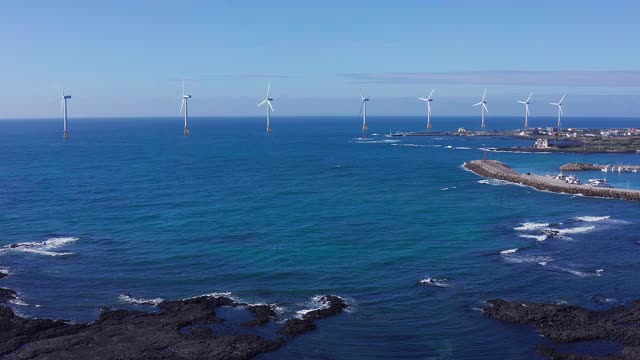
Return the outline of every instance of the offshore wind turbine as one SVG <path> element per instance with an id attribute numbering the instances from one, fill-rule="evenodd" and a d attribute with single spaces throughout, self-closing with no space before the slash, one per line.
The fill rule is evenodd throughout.
<path id="1" fill-rule="evenodd" d="M 488 113 L 488 110 L 486 105 L 487 103 L 486 98 L 486 94 L 487 90 L 485 89 L 481 102 L 479 102 L 473 105 L 473 106 L 477 106 L 481 105 L 481 109 L 482 119 L 481 128 L 486 128 L 485 117 L 485 112 Z"/>
<path id="2" fill-rule="evenodd" d="M 63 137 L 66 141 L 69 137 L 68 133 L 67 112 L 68 114 L 67 107 L 67 99 L 71 99 L 71 95 L 65 95 L 65 91 L 63 88 L 62 92 L 62 96 L 61 111 L 63 114 L 63 126 L 64 130 Z"/>
<path id="3" fill-rule="evenodd" d="M 558 106 L 558 121 L 557 126 L 560 130 L 561 126 L 561 116 L 563 115 L 562 104 L 563 106 L 563 101 L 566 95 L 566 92 L 559 101 L 555 103 L 550 103 L 551 105 Z"/>
<path id="4" fill-rule="evenodd" d="M 188 126 L 188 101 L 192 96 L 188 94 L 186 94 L 185 89 L 184 80 L 183 82 L 183 90 L 182 103 L 180 111 L 181 115 L 182 114 L 184 110 L 184 130 L 183 132 L 186 137 L 190 134 Z"/>
<path id="5" fill-rule="evenodd" d="M 528 128 L 528 122 L 529 110 L 530 100 L 533 94 L 533 91 L 525 101 L 517 101 L 517 102 L 525 105 L 525 128 Z"/>
<path id="6" fill-rule="evenodd" d="M 431 108 L 430 104 L 433 100 L 432 96 L 435 90 L 435 88 L 433 88 L 430 94 L 424 98 L 420 98 L 418 99 L 427 103 L 427 129 L 431 129 Z"/>
<path id="7" fill-rule="evenodd" d="M 272 106 L 271 103 L 274 99 L 269 96 L 270 92 L 270 81 L 268 84 L 267 93 L 265 98 L 262 102 L 257 105 L 259 107 L 265 104 L 267 104 L 266 108 L 267 116 L 267 133 L 271 133 L 270 118 L 271 111 L 274 111 Z"/>
<path id="8" fill-rule="evenodd" d="M 361 104 L 360 112 L 363 116 L 363 125 L 362 129 L 364 133 L 365 132 L 369 129 L 368 128 L 366 121 L 366 105 L 370 100 L 369 98 L 364 96 L 362 92 L 362 90 L 360 90 L 362 103 Z"/>

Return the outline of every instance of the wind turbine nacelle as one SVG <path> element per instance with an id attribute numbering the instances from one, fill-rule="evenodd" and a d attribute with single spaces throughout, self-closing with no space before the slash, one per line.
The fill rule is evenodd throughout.
<path id="1" fill-rule="evenodd" d="M 267 101 L 274 101 L 274 99 L 272 98 L 267 98 Z"/>
<path id="2" fill-rule="evenodd" d="M 64 95 L 63 98 L 66 99 L 70 99 L 71 97 L 71 95 Z"/>
<path id="3" fill-rule="evenodd" d="M 187 99 L 185 98 L 190 98 L 193 96 L 189 95 L 184 95 L 183 98 Z"/>

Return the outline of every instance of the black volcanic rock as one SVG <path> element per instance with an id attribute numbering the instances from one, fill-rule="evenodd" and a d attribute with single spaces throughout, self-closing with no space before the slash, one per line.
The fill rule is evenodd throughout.
<path id="1" fill-rule="evenodd" d="M 243 325 L 248 326 L 259 326 L 266 325 L 270 320 L 272 318 L 276 317 L 277 314 L 275 310 L 273 305 L 267 305 L 261 304 L 259 305 L 251 305 L 247 307 L 247 310 L 251 312 L 256 316 L 255 320 L 245 322 Z"/>
<path id="2" fill-rule="evenodd" d="M 247 323 L 251 326 L 263 325 L 276 315 L 274 305 L 246 305 L 225 297 L 203 296 L 196 298 L 174 301 L 164 301 L 158 305 L 160 312 L 152 313 L 139 311 L 103 309 L 97 320 L 86 324 L 73 324 L 58 320 L 20 318 L 9 308 L 0 306 L 0 357 L 7 356 L 15 360 L 38 359 L 159 359 L 249 359 L 259 354 L 276 350 L 286 342 L 284 338 L 273 340 L 250 334 L 223 334 L 211 327 L 224 321 L 216 316 L 215 310 L 221 306 L 244 307 L 255 315 L 256 319 Z M 293 319 L 286 322 L 296 328 L 286 334 L 297 335 L 316 328 L 313 320 L 340 313 L 347 305 L 339 297 L 323 297 L 327 307 L 303 320 Z M 12 290 L 4 289 L 8 297 L 16 295 Z"/>
<path id="3" fill-rule="evenodd" d="M 0 288 L 0 304 L 3 304 L 8 302 L 9 301 L 17 298 L 17 293 L 13 290 L 5 288 Z"/>
<path id="4" fill-rule="evenodd" d="M 306 312 L 302 317 L 302 319 L 288 319 L 283 327 L 277 331 L 280 334 L 290 336 L 295 336 L 314 330 L 316 326 L 313 321 L 314 320 L 320 319 L 339 314 L 348 307 L 348 306 L 342 298 L 334 295 L 328 295 L 320 297 L 319 302 L 324 305 L 322 308 Z"/>
<path id="5" fill-rule="evenodd" d="M 610 341 L 621 345 L 623 349 L 620 354 L 612 354 L 604 358 L 579 354 L 568 354 L 558 351 L 551 346 L 541 344 L 538 349 L 541 355 L 554 359 L 640 359 L 640 302 L 635 302 L 626 307 L 619 306 L 603 311 L 593 311 L 576 306 L 500 300 L 502 299 L 489 300 L 487 305 L 483 310 L 485 315 L 491 318 L 508 322 L 528 325 L 536 328 L 542 335 L 556 344 L 575 343 L 594 341 Z"/>
<path id="6" fill-rule="evenodd" d="M 288 319 L 285 323 L 285 325 L 276 332 L 279 334 L 289 336 L 297 336 L 302 334 L 316 329 L 316 325 L 314 324 L 313 320 L 309 319 Z"/>

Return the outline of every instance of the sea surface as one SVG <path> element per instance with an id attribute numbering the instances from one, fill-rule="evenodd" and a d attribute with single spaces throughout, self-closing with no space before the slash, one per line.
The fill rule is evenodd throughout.
<path id="1" fill-rule="evenodd" d="M 549 193 L 481 178 L 460 168 L 464 162 L 485 157 L 502 161 L 518 170 L 543 174 L 556 172 L 559 165 L 574 161 L 639 165 L 640 155 L 529 154 L 485 152 L 490 147 L 530 145 L 530 141 L 483 137 L 386 137 L 389 131 L 421 131 L 425 121 L 420 117 L 369 117 L 369 132 L 363 136 L 358 117 L 272 117 L 273 133 L 265 134 L 263 118 L 192 118 L 190 137 L 183 137 L 179 118 L 69 119 L 70 141 L 62 141 L 61 119 L 0 120 L 0 267 L 11 274 L 0 285 L 18 290 L 20 299 L 11 305 L 20 315 L 86 321 L 97 318 L 101 306 L 153 310 L 148 306 L 135 304 L 136 299 L 178 299 L 221 292 L 250 303 L 278 303 L 282 320 L 314 305 L 314 294 L 337 294 L 350 304 L 349 312 L 319 321 L 317 330 L 297 338 L 279 350 L 259 357 L 266 359 L 537 359 L 534 346 L 544 341 L 533 329 L 486 319 L 479 310 L 487 299 L 498 298 L 571 303 L 599 310 L 640 298 L 639 203 Z M 640 119 L 566 118 L 565 124 L 577 127 L 638 127 Z M 433 118 L 434 131 L 479 128 L 479 118 Z M 609 182 L 617 186 L 640 189 L 640 174 L 607 174 Z M 489 129 L 520 128 L 521 118 L 487 118 Z M 532 126 L 552 126 L 553 118 L 531 118 Z M 578 173 L 579 178 L 602 177 L 604 173 Z"/>

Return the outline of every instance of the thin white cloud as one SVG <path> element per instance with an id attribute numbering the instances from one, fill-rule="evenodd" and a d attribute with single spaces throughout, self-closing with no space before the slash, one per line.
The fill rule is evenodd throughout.
<path id="1" fill-rule="evenodd" d="M 590 87 L 594 86 L 613 87 L 640 87 L 640 71 L 630 70 L 623 71 L 471 71 L 449 72 L 418 72 L 396 73 L 351 73 L 338 75 L 353 83 L 366 84 L 448 84 L 481 85 L 554 86 Z"/>

